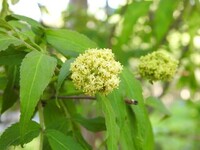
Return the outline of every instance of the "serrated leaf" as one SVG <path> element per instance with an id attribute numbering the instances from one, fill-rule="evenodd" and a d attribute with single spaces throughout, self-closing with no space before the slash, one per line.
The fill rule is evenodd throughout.
<path id="1" fill-rule="evenodd" d="M 10 48 L 5 51 L 1 51 L 0 54 L 0 65 L 16 65 L 20 64 L 22 60 L 25 56 L 27 53 L 23 51 L 16 51 L 11 48 Z"/>
<path id="2" fill-rule="evenodd" d="M 38 123 L 31 121 L 27 123 L 28 129 L 26 133 L 25 132 L 25 136 L 24 141 L 21 142 L 20 137 L 20 124 L 18 123 L 16 123 L 12 125 L 4 131 L 5 132 L 1 135 L 0 140 L 0 146 L 1 150 L 7 150 L 9 146 L 13 145 L 14 146 L 27 143 L 31 141 L 33 140 L 31 139 L 33 139 L 39 135 L 40 131 L 40 125 Z"/>
<path id="3" fill-rule="evenodd" d="M 150 96 L 150 98 L 149 96 L 146 100 L 146 105 L 147 105 L 162 113 L 166 115 L 170 115 L 170 112 L 169 111 L 163 103 L 163 102 L 155 97 Z"/>
<path id="4" fill-rule="evenodd" d="M 9 18 L 12 17 L 18 20 L 24 21 L 30 24 L 31 26 L 43 28 L 43 26 L 38 22 L 33 19 L 30 18 L 25 16 L 14 14 L 10 14 L 12 15 L 7 16 L 6 20 L 8 21 L 13 19 Z"/>
<path id="5" fill-rule="evenodd" d="M 17 66 L 10 66 L 8 70 L 8 82 L 3 94 L 2 106 L 1 110 L 1 114 L 2 114 L 8 109 L 16 102 L 19 97 L 19 95 L 18 95 L 16 90 L 14 88 L 16 80 L 17 72 L 19 71 L 19 67 Z"/>
<path id="6" fill-rule="evenodd" d="M 12 44 L 12 45 L 17 46 L 22 44 L 23 42 L 20 40 L 12 36 L 11 36 L 4 34 L 0 34 L 0 51 L 5 50 Z"/>
<path id="7" fill-rule="evenodd" d="M 74 120 L 80 124 L 88 130 L 94 132 L 98 132 L 106 130 L 105 123 L 105 119 L 102 117 L 98 117 L 89 119 L 85 118 L 79 114 L 78 114 L 74 116 L 73 115 L 73 120 Z"/>
<path id="8" fill-rule="evenodd" d="M 38 22 L 28 17 L 20 15 L 15 14 L 11 14 L 11 15 L 6 16 L 6 21 L 14 20 L 18 20 L 27 22 L 31 27 L 34 32 L 39 35 L 42 35 L 43 33 L 43 31 L 44 27 Z"/>
<path id="9" fill-rule="evenodd" d="M 60 72 L 58 76 L 58 81 L 56 91 L 57 89 L 57 94 L 63 82 L 70 73 L 70 64 L 76 59 L 72 58 L 72 59 L 66 60 L 64 64 L 63 62 L 62 68 L 61 66 Z"/>
<path id="10" fill-rule="evenodd" d="M 127 98 L 134 99 L 138 101 L 138 105 L 132 105 L 131 108 L 135 115 L 137 124 L 137 131 L 134 136 L 134 138 L 136 138 L 138 142 L 136 143 L 137 145 L 137 149 L 149 150 L 153 150 L 154 148 L 154 140 L 151 126 L 150 121 L 148 117 L 147 111 L 145 107 L 143 98 L 142 94 L 142 90 L 140 82 L 136 80 L 130 71 L 127 70 L 129 69 L 124 68 L 124 69 L 121 76 L 122 76 L 121 81 L 123 85 L 124 83 L 125 96 L 126 94 Z"/>
<path id="11" fill-rule="evenodd" d="M 48 56 L 40 52 L 36 51 L 33 51 L 28 54 L 27 54 L 22 63 L 20 70 L 20 107 L 21 113 L 20 120 L 21 132 L 22 138 L 25 133 L 27 128 L 27 127 L 26 123 L 30 120 L 32 116 L 36 106 L 44 90 L 47 86 L 53 74 L 57 63 L 55 58 Z"/>
<path id="12" fill-rule="evenodd" d="M 76 142 L 72 137 L 64 135 L 64 134 L 58 131 L 54 130 L 47 130 L 45 133 L 45 134 L 48 138 L 48 140 L 52 148 L 52 150 L 84 150 L 79 143 Z"/>
<path id="13" fill-rule="evenodd" d="M 20 38 L 27 42 L 27 39 L 30 39 L 33 43 L 36 39 L 36 36 L 32 30 L 31 29 L 30 25 L 25 23 L 26 22 L 21 22 L 17 20 L 12 20 L 8 22 L 10 25 L 16 29 L 17 29 L 21 32 L 18 32 L 18 36 L 20 36 Z"/>
<path id="14" fill-rule="evenodd" d="M 72 56 L 76 56 L 80 53 L 82 53 L 86 50 L 90 48 L 95 48 L 97 47 L 96 43 L 95 43 L 92 41 L 87 37 L 86 36 L 75 31 L 64 29 L 56 29 L 58 30 L 47 29 L 45 32 L 47 42 L 51 45 L 59 52 L 65 56 L 67 57 Z"/>
<path id="15" fill-rule="evenodd" d="M 107 146 L 109 150 L 117 150 L 118 148 L 119 132 L 119 128 L 116 122 L 116 118 L 115 113 L 110 102 L 110 98 L 109 100 L 108 98 L 104 96 L 99 95 L 98 94 L 97 99 L 100 104 L 105 117 L 106 131 L 107 140 L 106 143 L 107 141 Z"/>

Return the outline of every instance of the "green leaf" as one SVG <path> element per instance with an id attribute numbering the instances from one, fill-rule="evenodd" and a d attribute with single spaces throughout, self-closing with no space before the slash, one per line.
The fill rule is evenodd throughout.
<path id="1" fill-rule="evenodd" d="M 166 115 L 170 115 L 170 112 L 169 111 L 163 103 L 162 101 L 154 97 L 151 96 L 147 98 L 146 101 L 146 105 L 147 105 L 155 109 L 156 110 L 157 110 L 162 113 Z"/>
<path id="2" fill-rule="evenodd" d="M 121 144 L 121 148 L 123 149 L 130 150 L 136 150 L 141 149 L 139 145 L 140 145 L 140 141 L 137 137 L 137 123 L 136 118 L 134 113 L 128 105 L 127 107 L 127 114 L 126 118 L 127 117 L 125 121 L 125 126 L 122 128 L 120 138 L 121 143 L 119 144 Z"/>
<path id="3" fill-rule="evenodd" d="M 42 35 L 43 33 L 43 29 L 44 29 L 42 25 L 38 22 L 28 17 L 14 14 L 11 15 L 7 16 L 6 17 L 6 21 L 15 20 L 24 21 L 28 23 L 31 27 L 34 32 L 39 35 Z"/>
<path id="4" fill-rule="evenodd" d="M 136 118 L 136 122 L 133 122 L 137 124 L 137 131 L 138 132 L 134 133 L 134 137 L 136 138 L 138 142 L 136 143 L 137 145 L 137 149 L 149 150 L 153 150 L 154 148 L 154 140 L 151 126 L 150 121 L 148 117 L 147 111 L 145 106 L 142 94 L 142 90 L 140 82 L 136 80 L 130 71 L 128 71 L 125 67 L 122 73 L 121 81 L 124 87 L 124 93 L 126 97 L 130 99 L 134 99 L 138 101 L 138 105 L 132 105 L 131 108 L 134 113 Z"/>
<path id="5" fill-rule="evenodd" d="M 6 88 L 7 82 L 8 82 L 6 77 L 4 76 L 0 76 L 0 89 L 3 90 Z"/>
<path id="6" fill-rule="evenodd" d="M 57 107 L 56 102 L 57 101 L 53 100 L 51 101 L 47 101 L 47 104 L 45 105 L 44 112 L 44 119 L 45 125 L 47 129 L 55 129 L 65 134 L 67 134 L 71 128 L 71 120 L 65 116 L 65 115 L 62 111 L 62 110 Z M 49 115 L 50 114 L 52 115 Z M 53 120 L 55 121 L 52 121 Z"/>
<path id="7" fill-rule="evenodd" d="M 45 32 L 47 42 L 51 45 L 59 52 L 65 56 L 67 57 L 70 56 L 76 56 L 80 53 L 82 53 L 86 50 L 90 48 L 96 48 L 97 46 L 96 44 L 87 37 L 86 36 L 79 33 L 75 31 L 63 29 L 51 30 L 53 29 L 47 29 Z"/>
<path id="8" fill-rule="evenodd" d="M 63 62 L 62 68 L 61 66 L 60 72 L 58 76 L 58 81 L 56 91 L 57 89 L 57 95 L 58 93 L 58 92 L 63 82 L 70 73 L 70 64 L 75 60 L 73 57 L 72 59 L 66 60 L 64 64 Z"/>
<path id="9" fill-rule="evenodd" d="M 8 109 L 13 106 L 14 103 L 18 100 L 19 96 L 17 92 L 14 88 L 15 88 L 15 85 L 17 73 L 19 71 L 19 67 L 17 66 L 10 66 L 8 70 L 8 82 L 3 94 L 3 99 L 2 103 L 1 114 L 2 114 Z"/>
<path id="10" fill-rule="evenodd" d="M 106 130 L 107 142 L 107 146 L 109 150 L 117 150 L 118 148 L 119 132 L 119 128 L 116 122 L 116 118 L 115 113 L 110 102 L 110 98 L 109 100 L 108 98 L 104 96 L 99 95 L 98 94 L 97 99 L 101 105 L 101 107 L 105 117 Z"/>
<path id="11" fill-rule="evenodd" d="M 13 145 L 15 146 L 17 145 L 29 143 L 31 141 L 36 137 L 39 135 L 40 131 L 40 125 L 38 123 L 31 121 L 27 123 L 28 129 L 26 133 L 25 132 L 25 136 L 24 141 L 21 142 L 20 137 L 20 124 L 18 123 L 13 124 L 13 125 L 6 129 L 2 135 L 1 134 L 0 141 L 0 146 L 1 150 L 7 150 L 9 146 Z"/>
<path id="12" fill-rule="evenodd" d="M 126 106 L 124 99 L 124 97 L 121 92 L 121 90 L 122 92 L 124 87 L 122 87 L 121 82 L 119 88 L 119 89 L 114 90 L 112 93 L 108 95 L 108 99 L 109 99 L 114 111 L 115 111 L 116 116 L 118 125 L 119 125 L 120 129 L 121 130 L 124 126 L 125 121 L 127 117 Z"/>
<path id="13" fill-rule="evenodd" d="M 68 136 L 66 136 L 62 133 L 58 131 L 54 130 L 47 130 L 45 133 L 45 134 L 48 138 L 48 140 L 52 148 L 52 150 L 84 150 L 79 143 L 76 142 L 72 137 Z"/>
<path id="14" fill-rule="evenodd" d="M 173 13 L 176 8 L 179 1 L 169 0 L 165 1 L 167 0 L 160 0 L 159 5 L 158 3 L 158 8 L 155 12 L 155 15 L 153 21 L 153 32 L 154 32 L 158 43 L 160 42 L 168 31 L 173 21 Z"/>
<path id="15" fill-rule="evenodd" d="M 14 28 L 12 26 L 7 23 L 7 22 L 0 18 L 0 27 L 1 27 L 8 30 L 12 30 Z"/>
<path id="16" fill-rule="evenodd" d="M 117 123 L 120 129 L 120 145 L 122 149 L 131 150 L 136 150 L 137 148 L 135 145 L 135 144 L 137 141 L 137 140 L 134 136 L 134 134 L 136 131 L 135 127 L 134 129 L 134 124 L 131 124 L 129 119 L 134 117 L 133 115 L 131 116 L 127 113 L 127 109 L 126 104 L 124 99 L 126 98 L 123 93 L 125 88 L 121 82 L 119 86 L 119 89 L 114 90 L 111 94 L 108 95 L 108 97 L 111 103 L 116 115 Z M 131 133 L 133 134 L 130 134 Z"/>
<path id="17" fill-rule="evenodd" d="M 75 122 L 73 119 L 71 119 L 72 130 L 73 136 L 78 142 L 79 143 L 80 143 L 83 148 L 87 150 L 91 150 L 92 149 L 90 145 L 86 142 L 83 136 L 79 127 Z M 67 109 L 68 113 L 67 115 L 70 115 L 67 117 L 72 118 L 78 113 L 77 112 L 76 107 L 73 101 L 64 101 L 64 107 Z"/>
<path id="18" fill-rule="evenodd" d="M 32 116 L 36 106 L 44 90 L 47 86 L 54 72 L 54 70 L 56 66 L 56 59 L 52 57 L 46 55 L 37 51 L 33 51 L 28 54 L 27 54 L 22 63 L 20 71 L 20 104 L 21 114 L 20 118 L 21 132 L 22 138 L 25 133 L 27 128 L 28 128 L 26 124 L 30 120 Z"/>
<path id="19" fill-rule="evenodd" d="M 57 107 L 55 99 L 50 101 L 46 101 L 46 103 L 44 109 L 44 118 L 45 126 L 47 130 L 52 129 L 62 132 L 64 134 L 68 134 L 70 132 L 71 128 L 71 119 L 67 118 L 63 112 L 59 107 Z M 45 135 L 44 139 L 43 148 L 45 150 L 52 150 L 48 141 L 48 138 Z"/>
<path id="20" fill-rule="evenodd" d="M 0 33 L 5 34 L 8 32 L 6 29 L 0 27 Z"/>
<path id="21" fill-rule="evenodd" d="M 17 46 L 22 44 L 23 42 L 15 37 L 14 36 L 10 36 L 5 34 L 0 34 L 0 51 L 5 50 L 11 45 Z"/>
<path id="22" fill-rule="evenodd" d="M 33 43 L 36 39 L 36 36 L 32 30 L 31 29 L 30 25 L 24 22 L 21 22 L 17 20 L 12 20 L 8 22 L 10 25 L 16 29 L 17 29 L 18 33 L 18 36 L 20 36 L 20 38 L 27 42 L 27 39 L 30 39 Z"/>
<path id="23" fill-rule="evenodd" d="M 0 54 L 0 65 L 16 65 L 20 64 L 22 60 L 25 56 L 27 53 L 23 51 L 18 51 L 18 50 L 16 51 L 11 48 L 9 48 L 5 51 L 1 51 Z"/>
<path id="24" fill-rule="evenodd" d="M 74 116 L 73 115 L 73 120 L 74 120 L 90 131 L 94 132 L 98 132 L 106 130 L 105 123 L 105 119 L 103 117 L 99 117 L 88 119 L 85 118 L 79 114 L 78 114 Z"/>

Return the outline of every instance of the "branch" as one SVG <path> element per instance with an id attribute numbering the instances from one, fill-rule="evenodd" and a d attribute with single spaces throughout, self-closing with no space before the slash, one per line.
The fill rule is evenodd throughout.
<path id="1" fill-rule="evenodd" d="M 96 98 L 92 96 L 59 96 L 56 98 L 61 99 L 65 99 L 63 100 L 67 99 L 65 100 L 70 99 L 76 99 L 91 100 L 96 100 Z M 125 100 L 124 98 L 125 103 L 128 104 L 132 104 L 137 105 L 138 103 L 138 101 L 136 100 L 126 98 Z"/>

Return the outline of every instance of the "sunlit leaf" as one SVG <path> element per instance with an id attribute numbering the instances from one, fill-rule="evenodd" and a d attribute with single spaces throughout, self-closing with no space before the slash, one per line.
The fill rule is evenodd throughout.
<path id="1" fill-rule="evenodd" d="M 0 34 L 0 51 L 5 50 L 11 45 L 17 46 L 23 43 L 22 42 L 22 41 L 18 39 L 15 37 L 4 34 Z"/>
<path id="2" fill-rule="evenodd" d="M 22 40 L 23 39 L 25 42 L 28 38 L 32 41 L 35 41 L 36 40 L 36 36 L 32 30 L 31 31 L 31 27 L 30 25 L 25 23 L 26 22 L 22 22 L 17 20 L 12 20 L 8 22 L 11 26 L 15 28 L 15 30 L 19 30 L 18 33 L 18 34 Z"/>
<path id="3" fill-rule="evenodd" d="M 55 30 L 51 29 L 46 29 L 48 30 L 45 30 L 46 39 L 48 43 L 52 45 L 57 51 L 61 53 L 65 56 L 67 57 L 72 56 L 76 56 L 80 53 L 82 53 L 86 50 L 90 48 L 96 48 L 97 46 L 96 44 L 87 37 L 82 34 L 79 33 L 75 31 L 64 29 L 59 29 Z"/>
<path id="4" fill-rule="evenodd" d="M 38 22 L 28 17 L 20 15 L 14 14 L 10 14 L 12 15 L 6 16 L 6 21 L 17 20 L 24 21 L 28 23 L 31 27 L 33 31 L 39 35 L 43 34 L 43 31 L 44 27 Z"/>

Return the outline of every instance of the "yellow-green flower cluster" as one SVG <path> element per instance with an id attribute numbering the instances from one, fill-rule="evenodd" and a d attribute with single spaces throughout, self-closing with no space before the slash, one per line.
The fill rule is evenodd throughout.
<path id="1" fill-rule="evenodd" d="M 139 72 L 142 78 L 143 77 L 149 79 L 150 83 L 151 82 L 159 80 L 168 81 L 172 79 L 177 69 L 178 63 L 178 61 L 172 58 L 167 54 L 161 51 L 158 51 L 154 52 L 145 56 L 140 57 Z"/>
<path id="2" fill-rule="evenodd" d="M 71 77 L 73 82 L 77 89 L 81 89 L 85 93 L 89 95 L 94 95 L 98 92 L 102 94 L 106 95 L 112 91 L 113 89 L 118 87 L 120 80 L 118 76 L 121 71 L 122 71 L 122 67 L 121 64 L 114 59 L 114 55 L 111 50 L 112 49 L 88 49 L 84 54 L 80 54 L 76 59 L 71 65 L 70 69 L 72 73 Z"/>

